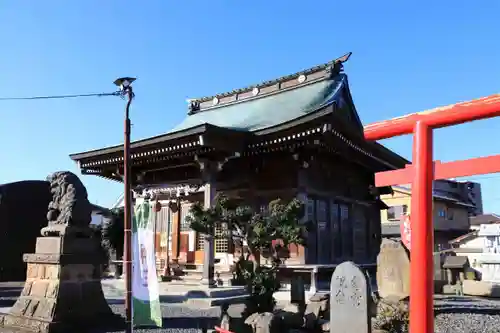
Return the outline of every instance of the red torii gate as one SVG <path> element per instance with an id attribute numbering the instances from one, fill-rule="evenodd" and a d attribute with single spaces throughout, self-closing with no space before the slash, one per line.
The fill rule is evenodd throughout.
<path id="1" fill-rule="evenodd" d="M 410 275 L 410 333 L 434 333 L 433 291 L 433 233 L 432 194 L 433 180 L 500 172 L 500 155 L 491 156 L 444 163 L 433 161 L 433 129 L 456 125 L 472 121 L 500 116 L 500 93 L 486 97 L 443 107 L 371 124 L 364 127 L 364 132 L 366 140 L 378 140 L 414 133 L 412 164 L 408 165 L 403 169 L 377 173 L 375 177 L 376 187 L 412 183 L 411 228 L 412 241 Z"/>
<path id="2" fill-rule="evenodd" d="M 433 109 L 371 124 L 364 127 L 364 132 L 366 140 L 378 140 L 414 133 L 413 152 L 413 163 L 400 170 L 382 172 L 375 174 L 375 182 L 377 187 L 412 183 L 412 210 L 411 215 L 412 241 L 410 275 L 410 333 L 434 333 L 433 288 L 433 233 L 432 194 L 433 180 L 500 172 L 500 155 L 491 156 L 444 163 L 433 161 L 433 129 L 456 125 L 472 121 L 500 116 L 500 93 L 490 96 L 470 101 Z M 217 331 L 223 333 L 233 333 L 217 327 Z"/>

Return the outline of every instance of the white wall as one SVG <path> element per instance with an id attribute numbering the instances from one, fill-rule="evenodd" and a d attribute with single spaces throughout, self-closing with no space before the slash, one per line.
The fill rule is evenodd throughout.
<path id="1" fill-rule="evenodd" d="M 500 282 L 500 253 L 498 247 L 499 242 L 498 238 L 499 236 L 490 236 L 490 240 L 487 242 L 487 236 L 478 235 L 478 236 L 460 245 L 460 248 L 466 250 L 463 252 L 458 252 L 457 255 L 463 256 L 467 256 L 472 267 L 481 273 L 482 277 L 482 280 L 487 281 Z M 466 249 L 481 249 L 483 253 L 473 252 L 467 252 Z M 491 237 L 495 237 L 495 241 L 491 241 Z"/>
<path id="2" fill-rule="evenodd" d="M 484 245 L 484 240 L 481 238 L 483 237 L 476 237 L 460 245 L 460 248 L 466 249 L 475 248 L 477 249 L 480 248 L 482 249 Z"/>
<path id="3" fill-rule="evenodd" d="M 92 217 L 91 224 L 97 225 L 101 225 L 103 223 L 103 219 L 104 219 L 102 215 L 98 214 L 92 213 Z"/>

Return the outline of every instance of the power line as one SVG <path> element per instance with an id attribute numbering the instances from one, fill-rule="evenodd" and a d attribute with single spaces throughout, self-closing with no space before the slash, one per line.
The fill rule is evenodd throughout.
<path id="1" fill-rule="evenodd" d="M 472 175 L 474 176 L 458 177 L 456 178 L 463 178 L 468 180 L 472 180 L 472 181 L 476 180 L 480 181 L 479 180 L 493 179 L 497 179 L 500 178 L 500 175 Z"/>
<path id="2" fill-rule="evenodd" d="M 80 97 L 94 97 L 115 96 L 120 96 L 122 92 L 114 92 L 110 93 L 97 93 L 85 94 L 63 95 L 54 95 L 44 96 L 22 97 L 0 97 L 0 101 L 26 100 L 33 100 L 54 99 L 79 98 Z"/>

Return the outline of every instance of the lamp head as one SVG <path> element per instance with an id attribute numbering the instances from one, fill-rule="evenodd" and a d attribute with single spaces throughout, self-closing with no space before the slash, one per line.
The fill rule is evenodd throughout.
<path id="1" fill-rule="evenodd" d="M 129 87 L 136 79 L 137 78 L 127 77 L 121 77 L 123 78 L 119 78 L 114 81 L 114 84 L 119 87 L 121 91 L 123 91 Z"/>

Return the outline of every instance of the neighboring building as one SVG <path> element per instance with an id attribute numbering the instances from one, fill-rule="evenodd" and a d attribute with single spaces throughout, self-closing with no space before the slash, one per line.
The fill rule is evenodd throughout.
<path id="1" fill-rule="evenodd" d="M 470 199 L 470 195 L 464 189 L 468 188 L 471 183 L 459 183 L 447 180 L 434 182 L 433 209 L 433 215 L 435 251 L 443 250 L 449 247 L 449 241 L 468 232 L 470 227 L 469 218 L 470 215 L 482 210 L 482 202 L 476 198 L 481 198 L 481 193 L 474 193 L 475 200 L 474 205 Z M 388 207 L 387 210 L 381 211 L 382 233 L 384 236 L 401 238 L 401 223 L 404 215 L 411 215 L 410 211 L 411 205 L 411 188 L 404 186 L 392 186 L 393 194 L 382 194 L 381 198 Z M 481 187 L 473 186 L 474 190 Z"/>
<path id="2" fill-rule="evenodd" d="M 277 197 L 284 199 L 301 198 L 307 205 L 307 219 L 314 223 L 314 228 L 308 233 L 308 248 L 290 246 L 290 263 L 304 264 L 335 263 L 350 259 L 358 263 L 375 264 L 380 244 L 380 210 L 383 206 L 374 188 L 374 173 L 404 167 L 408 161 L 377 143 L 365 141 L 362 126 L 350 93 L 347 77 L 342 71 L 342 64 L 346 57 L 297 73 L 249 87 L 190 101 L 188 114 L 184 121 L 165 134 L 131 143 L 133 186 L 153 192 L 163 207 L 155 217 L 157 238 L 155 245 L 159 257 L 165 257 L 167 240 L 171 238 L 171 258 L 188 263 L 203 264 L 204 237 L 190 229 L 185 217 L 193 201 L 203 201 L 208 205 L 217 191 L 239 198 L 258 209 Z M 82 173 L 119 181 L 123 172 L 123 146 L 119 145 L 71 155 L 81 169 Z M 215 243 L 215 254 L 226 267 L 232 263 L 233 254 L 237 250 L 229 239 L 217 239 Z"/>
<path id="3" fill-rule="evenodd" d="M 35 249 L 36 238 L 40 236 L 40 230 L 47 225 L 47 217 L 48 205 L 52 198 L 49 182 L 43 181 L 38 181 L 22 181 L 5 184 L 0 185 L 0 226 L 2 230 L 0 233 L 0 252 L 2 256 L 0 260 L 0 281 L 24 281 L 26 278 L 26 265 L 23 260 L 23 253 L 34 253 Z"/>
<path id="4" fill-rule="evenodd" d="M 0 224 L 2 231 L 0 234 L 0 253 L 4 254 L 0 262 L 0 281 L 23 281 L 26 277 L 26 265 L 22 258 L 24 253 L 34 253 L 35 250 L 36 238 L 40 236 L 40 230 L 47 225 L 47 214 L 49 202 L 53 199 L 50 190 L 50 183 L 46 181 L 36 180 L 32 181 L 28 180 L 4 184 L 0 184 Z M 93 218 L 107 213 L 107 209 L 93 204 Z"/>
<path id="5" fill-rule="evenodd" d="M 98 225 L 102 225 L 103 222 L 105 217 L 109 216 L 111 212 L 110 211 L 109 209 L 95 204 L 92 204 L 92 219 L 91 224 Z"/>
<path id="6" fill-rule="evenodd" d="M 496 214 L 492 213 L 488 214 L 484 214 L 471 217 L 470 218 L 470 228 L 472 231 L 479 230 L 480 226 L 484 224 L 484 225 L 493 224 L 500 224 L 500 216 Z"/>
<path id="7" fill-rule="evenodd" d="M 433 190 L 436 195 L 454 200 L 469 205 L 468 210 L 469 216 L 474 216 L 483 214 L 483 208 L 481 187 L 480 183 L 466 181 L 444 180 L 438 180 L 433 182 Z"/>
<path id="8" fill-rule="evenodd" d="M 486 214 L 477 217 L 471 218 L 471 232 L 450 241 L 451 246 L 458 255 L 467 256 L 473 268 L 480 272 L 483 280 L 500 282 L 500 218 L 495 214 Z M 477 224 L 484 220 L 486 223 Z"/>

